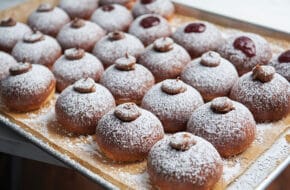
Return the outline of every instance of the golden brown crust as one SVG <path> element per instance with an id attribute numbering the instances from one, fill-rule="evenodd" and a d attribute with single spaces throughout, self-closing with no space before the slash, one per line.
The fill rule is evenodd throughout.
<path id="1" fill-rule="evenodd" d="M 153 86 L 145 95 L 143 99 L 141 104 L 142 108 L 150 111 L 156 115 L 162 123 L 165 131 L 169 133 L 185 130 L 187 122 L 191 115 L 194 110 L 203 104 L 202 98 L 198 91 L 186 84 L 180 80 L 172 79 L 167 79 Z M 167 82 L 172 83 L 172 88 L 170 91 L 175 88 L 179 89 L 180 87 L 179 83 L 186 87 L 186 91 L 182 92 L 183 90 L 179 93 L 174 95 L 166 93 L 162 89 L 162 85 Z"/>
<path id="2" fill-rule="evenodd" d="M 208 103 L 200 107 L 194 111 L 189 120 L 187 126 L 187 131 L 188 131 L 207 140 L 214 145 L 222 157 L 228 157 L 236 155 L 246 150 L 250 145 L 254 141 L 256 132 L 256 124 L 252 115 L 250 111 L 243 105 L 237 102 L 231 100 L 226 97 L 219 97 Z"/>
<path id="3" fill-rule="evenodd" d="M 241 77 L 235 84 L 231 90 L 230 97 L 232 99 L 240 102 L 246 106 L 253 113 L 254 117 L 257 122 L 263 122 L 276 121 L 281 119 L 287 115 L 290 111 L 290 87 L 289 83 L 285 78 L 280 75 L 276 73 L 271 81 L 267 82 L 262 82 L 258 80 L 253 80 L 252 73 L 253 72 L 249 72 Z"/>
<path id="4" fill-rule="evenodd" d="M 139 105 L 144 95 L 154 84 L 154 78 L 150 71 L 143 66 L 138 64 L 134 64 L 135 68 L 129 71 L 123 71 L 116 68 L 115 65 L 112 65 L 108 68 L 106 70 L 101 78 L 100 83 L 110 90 L 116 101 L 118 105 L 125 102 L 134 102 Z"/>
<path id="5" fill-rule="evenodd" d="M 100 85 L 95 83 L 93 79 L 89 79 L 94 86 L 94 90 L 83 92 L 85 91 L 80 92 L 77 83 L 84 81 L 88 82 L 87 79 L 81 79 L 72 85 L 68 87 L 61 93 L 56 102 L 55 107 L 56 114 L 56 118 L 63 128 L 70 132 L 81 135 L 90 134 L 94 133 L 97 125 L 102 116 L 115 107 L 115 102 L 113 97 L 107 89 Z M 83 87 L 88 87 L 91 85 L 89 83 L 83 84 L 82 88 Z"/>
<path id="6" fill-rule="evenodd" d="M 32 71 L 20 75 L 14 76 L 10 76 L 3 80 L 0 84 L 2 90 L 0 94 L 1 101 L 5 106 L 9 110 L 19 112 L 26 112 L 38 109 L 44 104 L 50 100 L 54 94 L 56 82 L 51 72 L 47 69 L 42 66 L 37 65 L 33 65 Z M 30 87 L 28 83 L 32 84 Z M 37 74 L 40 76 L 35 76 Z"/>
<path id="7" fill-rule="evenodd" d="M 210 143 L 203 139 L 186 132 L 179 132 L 170 137 L 168 136 L 156 143 L 149 152 L 147 163 L 147 170 L 152 183 L 156 187 L 161 190 L 185 190 L 189 189 L 198 190 L 210 190 L 220 178 L 222 174 L 223 168 L 222 161 L 218 153 Z M 196 142 L 186 150 L 178 150 L 171 146 L 171 139 L 177 137 L 176 143 L 183 143 L 180 135 L 188 134 Z"/>
<path id="8" fill-rule="evenodd" d="M 117 162 L 130 162 L 144 160 L 147 156 L 149 151 L 154 144 L 158 141 L 163 138 L 164 134 L 161 122 L 151 113 L 145 110 L 138 108 L 137 109 L 140 113 L 131 121 L 123 121 L 124 118 L 118 118 L 119 114 L 115 114 L 116 110 L 121 111 L 123 110 L 118 109 L 126 104 L 122 104 L 115 109 L 109 112 L 101 119 L 96 129 L 96 140 L 102 152 L 110 159 Z M 122 117 L 131 114 L 135 114 L 136 105 L 132 113 L 130 111 L 124 110 L 123 111 Z M 126 103 L 131 104 L 133 103 Z"/>
<path id="9" fill-rule="evenodd" d="M 39 109 L 40 107 L 44 105 L 49 101 L 51 100 L 54 95 L 55 89 L 55 80 L 53 80 L 50 85 L 42 95 L 34 96 L 35 97 L 26 101 L 25 100 L 25 105 L 24 103 L 20 104 L 16 101 L 10 97 L 9 98 L 5 100 L 6 104 L 6 106 L 9 110 L 17 112 L 27 112 Z"/>

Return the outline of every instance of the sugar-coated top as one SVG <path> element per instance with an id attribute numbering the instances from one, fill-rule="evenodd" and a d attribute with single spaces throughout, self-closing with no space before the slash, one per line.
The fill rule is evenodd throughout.
<path id="1" fill-rule="evenodd" d="M 153 13 L 156 14 L 158 14 L 166 18 L 169 18 L 173 14 L 175 9 L 173 3 L 169 0 L 155 0 L 148 4 L 142 4 L 140 0 L 134 4 L 132 11 L 135 18 L 141 15 Z"/>
<path id="2" fill-rule="evenodd" d="M 120 98 L 124 98 L 140 100 L 144 95 L 151 87 L 154 83 L 154 78 L 150 71 L 143 66 L 139 64 L 135 64 L 135 69 L 128 71 L 123 71 L 116 68 L 115 65 L 110 66 L 104 73 L 104 74 L 101 79 L 100 83 L 102 84 L 109 89 L 116 99 Z"/>
<path id="3" fill-rule="evenodd" d="M 187 131 L 191 132 L 196 135 L 204 138 L 210 142 L 217 147 L 227 147 L 231 146 L 233 147 L 238 147 L 249 138 L 255 137 L 256 124 L 252 114 L 244 105 L 235 101 L 231 101 L 233 105 L 233 109 L 225 113 L 218 113 L 212 109 L 212 103 L 219 98 L 212 101 L 201 106 L 194 111 L 189 120 L 187 126 Z"/>
<path id="4" fill-rule="evenodd" d="M 93 14 L 90 21 L 94 22 L 100 26 L 105 30 L 108 32 L 119 31 L 126 31 L 129 27 L 132 21 L 133 21 L 133 17 L 131 13 L 127 8 L 117 4 L 112 4 L 113 9 L 110 11 L 105 11 L 104 12 L 103 7 L 98 8 Z"/>
<path id="5" fill-rule="evenodd" d="M 222 161 L 220 156 L 216 149 L 207 141 L 197 136 L 192 135 L 188 133 L 180 132 L 173 135 L 174 136 L 180 135 L 187 134 L 191 135 L 195 143 L 195 144 L 188 149 L 184 151 L 176 150 L 170 145 L 172 136 L 168 136 L 157 142 L 152 148 L 149 153 L 147 164 L 149 172 L 149 174 L 154 173 L 158 174 L 158 176 L 164 180 L 172 182 L 185 183 L 189 183 L 194 184 L 197 186 L 202 186 L 206 184 L 209 178 L 211 178 L 214 176 L 221 175 L 222 169 Z"/>
<path id="6" fill-rule="evenodd" d="M 138 108 L 141 114 L 138 118 L 134 120 L 129 122 L 125 122 L 117 118 L 113 110 L 104 115 L 101 120 L 100 120 L 96 129 L 96 133 L 98 137 L 102 139 L 103 143 L 112 145 L 115 147 L 117 147 L 123 151 L 134 152 L 138 152 L 147 153 L 155 142 L 162 137 L 163 137 L 164 133 L 161 122 L 159 121 L 157 117 L 148 111 L 144 110 L 145 109 Z"/>
<path id="7" fill-rule="evenodd" d="M 27 100 L 31 98 L 32 97 L 42 95 L 47 89 L 55 79 L 53 75 L 50 70 L 45 67 L 41 65 L 35 64 L 33 64 L 31 70 L 22 74 L 18 75 L 11 75 L 6 78 L 5 79 L 0 81 L 1 96 L 10 97 L 12 97 L 17 100 Z"/>
<path id="8" fill-rule="evenodd" d="M 275 73 L 271 81 L 264 83 L 258 80 L 253 80 L 252 72 L 248 72 L 250 73 L 245 74 L 236 82 L 231 91 L 230 97 L 242 103 L 248 107 L 252 107 L 261 112 L 273 112 L 277 111 L 277 112 L 281 111 L 280 109 L 285 107 L 285 105 L 290 105 L 290 85 L 288 81 L 283 77 L 279 74 Z"/>
<path id="9" fill-rule="evenodd" d="M 101 63 L 96 57 L 89 53 L 85 53 L 85 54 L 81 59 L 71 60 L 67 59 L 65 55 L 61 56 L 55 63 L 53 66 L 52 71 L 56 77 L 58 90 L 61 90 L 77 81 L 78 80 L 82 78 L 90 77 L 94 79 L 95 81 L 99 81 L 99 80 L 103 73 L 104 69 Z"/>
<path id="10" fill-rule="evenodd" d="M 40 64 L 48 66 L 51 66 L 58 57 L 60 56 L 61 52 L 61 48 L 57 41 L 53 38 L 45 34 L 43 39 L 35 42 L 36 43 L 28 43 L 23 40 L 18 42 L 15 46 L 12 51 L 12 55 L 14 56 L 16 60 L 21 61 L 27 61 L 33 64 Z"/>
<path id="11" fill-rule="evenodd" d="M 62 110 L 62 113 L 66 113 L 66 118 L 69 117 L 71 121 L 70 122 L 74 123 L 79 126 L 90 126 L 97 125 L 97 123 L 87 123 L 90 122 L 95 122 L 96 116 L 98 121 L 105 113 L 109 111 L 115 107 L 115 101 L 112 95 L 106 88 L 101 85 L 95 83 L 95 91 L 90 93 L 81 93 L 75 90 L 72 85 L 66 88 L 60 95 L 57 100 L 56 104 L 57 110 Z M 57 117 L 62 117 L 61 115 L 57 115 Z"/>
<path id="12" fill-rule="evenodd" d="M 284 62 L 280 63 L 278 60 L 278 59 L 280 55 L 277 55 L 273 57 L 269 64 L 274 67 L 275 67 L 277 73 L 278 73 L 284 77 L 288 80 L 289 83 L 290 81 L 290 61 L 288 62 Z"/>
<path id="13" fill-rule="evenodd" d="M 64 49 L 73 48 L 73 47 L 77 48 L 81 48 L 86 50 L 89 51 L 91 50 L 95 43 L 105 35 L 105 31 L 99 26 L 96 24 L 92 22 L 83 20 L 84 24 L 84 25 L 78 28 L 73 28 L 71 25 L 73 21 L 63 26 L 58 35 L 57 34 L 57 39 L 60 43 Z"/>
<path id="14" fill-rule="evenodd" d="M 189 53 L 193 58 L 196 57 L 200 56 L 201 54 L 210 50 L 216 50 L 223 42 L 223 40 L 221 32 L 212 24 L 207 22 L 201 21 L 197 21 L 195 22 L 187 23 L 182 25 L 178 27 L 172 37 L 175 41 L 177 43 L 184 47 Z M 192 32 L 186 33 L 185 31 L 186 27 L 190 24 L 201 24 L 205 27 L 203 32 Z"/>
<path id="15" fill-rule="evenodd" d="M 28 24 L 31 28 L 36 29 L 47 35 L 56 36 L 63 25 L 64 25 L 70 21 L 70 19 L 66 12 L 65 12 L 61 9 L 57 7 L 55 7 L 50 11 L 44 12 L 40 12 L 36 10 L 29 16 L 28 20 Z"/>
<path id="16" fill-rule="evenodd" d="M 16 43 L 22 39 L 24 35 L 28 33 L 32 33 L 31 29 L 25 24 L 18 22 L 17 22 L 15 26 L 11 26 L 3 27 L 5 26 L 0 26 L 0 50 L 8 51 L 10 52 Z"/>
<path id="17" fill-rule="evenodd" d="M 171 28 L 167 20 L 159 15 L 155 14 L 146 14 L 138 17 L 134 20 L 129 29 L 129 32 L 137 37 L 142 41 L 144 45 L 148 45 L 152 43 L 156 39 L 162 37 L 166 37 L 171 35 Z M 145 28 L 140 25 L 140 24 L 144 18 L 145 19 L 149 17 L 152 17 L 158 19 L 159 19 L 159 23 L 151 27 Z"/>
<path id="18" fill-rule="evenodd" d="M 16 61 L 12 56 L 7 53 L 0 51 L 0 79 L 1 80 L 5 78 L 9 75 L 9 68 L 12 66 L 16 65 Z"/>
<path id="19" fill-rule="evenodd" d="M 150 70 L 158 81 L 160 81 L 169 78 L 176 78 L 181 72 L 186 65 L 191 59 L 189 55 L 185 49 L 179 45 L 175 43 L 172 44 L 172 49 L 168 51 L 164 52 L 156 51 L 154 47 L 154 44 L 149 45 L 146 49 L 144 53 L 142 53 L 139 59 L 138 58 L 139 63 L 143 65 Z"/>
<path id="20" fill-rule="evenodd" d="M 110 36 L 110 34 L 104 37 L 98 42 L 96 44 L 93 50 L 93 54 L 95 55 L 101 60 L 105 67 L 107 67 L 111 65 L 119 58 L 124 57 L 126 53 L 128 53 L 133 56 L 135 57 L 139 57 L 139 56 L 144 50 L 144 46 L 140 40 L 131 34 L 123 33 L 124 34 L 124 38 L 117 40 L 112 40 Z"/>
<path id="21" fill-rule="evenodd" d="M 250 33 L 237 33 L 227 38 L 225 43 L 221 46 L 219 47 L 218 51 L 221 55 L 223 57 L 233 63 L 237 69 L 240 75 L 244 74 L 244 73 L 252 70 L 252 68 L 258 64 L 267 64 L 270 59 L 271 59 L 272 55 L 270 47 L 267 41 L 262 37 L 256 34 Z M 249 38 L 254 42 L 255 48 L 255 56 L 250 57 L 248 56 L 240 50 L 235 48 L 234 45 L 234 41 L 241 36 L 243 36 Z"/>
<path id="22" fill-rule="evenodd" d="M 195 88 L 203 95 L 209 96 L 209 94 L 216 95 L 227 95 L 234 84 L 238 79 L 238 74 L 234 66 L 230 62 L 223 58 L 219 58 L 219 64 L 216 66 L 206 66 L 201 63 L 202 59 L 198 58 L 191 62 L 186 66 L 181 74 L 181 79 L 188 84 Z"/>
<path id="23" fill-rule="evenodd" d="M 183 122 L 188 120 L 190 116 L 195 109 L 203 104 L 202 98 L 198 91 L 192 87 L 186 84 L 185 83 L 186 89 L 184 92 L 173 95 L 164 92 L 161 87 L 162 87 L 163 82 L 160 82 L 152 87 L 145 95 L 142 101 L 141 107 L 150 111 L 160 118 L 169 118 Z"/>
<path id="24" fill-rule="evenodd" d="M 59 7 L 66 11 L 68 14 L 72 19 L 77 17 L 80 18 L 89 19 L 91 15 L 95 10 L 98 6 L 98 4 L 99 0 L 60 0 Z"/>

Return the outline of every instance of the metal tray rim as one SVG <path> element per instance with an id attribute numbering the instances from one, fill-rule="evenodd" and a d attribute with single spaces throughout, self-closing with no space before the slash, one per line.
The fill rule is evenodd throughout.
<path id="1" fill-rule="evenodd" d="M 2 127 L 8 127 L 20 135 L 26 138 L 32 142 L 35 145 L 44 151 L 55 157 L 58 160 L 72 168 L 76 168 L 79 172 L 88 177 L 92 180 L 96 182 L 103 187 L 109 189 L 120 189 L 115 186 L 97 174 L 93 173 L 77 162 L 68 157 L 54 149 L 50 146 L 41 140 L 31 134 L 27 132 L 18 125 L 14 123 L 8 118 L 7 118 L 1 114 L 0 115 L 0 123 L 5 125 Z"/>

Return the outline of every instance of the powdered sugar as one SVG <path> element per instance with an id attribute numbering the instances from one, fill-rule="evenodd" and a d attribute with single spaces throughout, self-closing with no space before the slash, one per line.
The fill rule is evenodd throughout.
<path id="1" fill-rule="evenodd" d="M 196 144 L 186 151 L 177 151 L 171 148 L 170 143 L 170 137 L 167 137 L 161 140 L 154 145 L 151 150 L 148 157 L 148 171 L 151 178 L 155 183 L 160 180 L 161 181 L 165 180 L 169 182 L 187 183 L 196 184 L 197 186 L 201 186 L 206 184 L 209 178 L 217 178 L 221 175 L 222 169 L 222 161 L 218 153 L 212 145 L 208 142 L 200 138 L 201 137 L 194 136 L 194 140 L 196 141 Z"/>
<path id="2" fill-rule="evenodd" d="M 2 50 L 10 52 L 17 42 L 23 38 L 24 34 L 30 33 L 32 32 L 30 28 L 25 24 L 18 22 L 17 23 L 15 26 L 9 27 L 0 26 L 0 50 Z"/>
<path id="3" fill-rule="evenodd" d="M 153 44 L 147 47 L 144 53 L 142 53 L 142 54 L 138 60 L 138 62 L 148 68 L 152 73 L 155 77 L 156 81 L 160 81 L 169 78 L 175 78 L 180 75 L 181 72 L 186 65 L 190 60 L 190 57 L 186 50 L 180 46 L 174 43 L 173 45 L 173 49 L 169 51 L 165 52 L 159 52 L 155 50 L 154 51 L 154 46 Z"/>
<path id="4" fill-rule="evenodd" d="M 63 120 L 67 120 L 72 123 L 72 125 L 81 127 L 88 126 L 96 126 L 98 121 L 101 117 L 115 106 L 115 102 L 113 97 L 109 91 L 105 88 L 99 84 L 95 84 L 96 91 L 91 93 L 79 93 L 73 90 L 73 86 L 70 86 L 63 91 L 57 100 L 56 105 L 56 117 L 59 118 L 59 117 Z"/>
<path id="5" fill-rule="evenodd" d="M 156 115 L 162 122 L 165 121 L 173 122 L 177 124 L 177 123 L 186 125 L 186 123 L 192 113 L 195 109 L 203 104 L 203 100 L 199 93 L 195 89 L 190 86 L 185 84 L 187 89 L 185 92 L 174 95 L 170 95 L 162 91 L 161 87 L 162 81 L 152 87 L 145 95 L 142 101 L 142 107 L 150 111 Z"/>
<path id="6" fill-rule="evenodd" d="M 4 52 L 0 51 L 0 79 L 1 80 L 5 78 L 9 75 L 9 68 L 12 66 L 16 65 L 16 61 L 13 57 L 8 54 Z"/>
<path id="7" fill-rule="evenodd" d="M 26 61 L 35 64 L 41 64 L 50 67 L 54 64 L 55 60 L 61 55 L 61 48 L 57 41 L 53 38 L 49 36 L 45 35 L 44 34 L 44 39 L 36 42 L 34 43 L 28 43 L 23 41 L 23 40 L 18 42 L 13 49 L 11 54 L 14 56 L 17 61 Z"/>
<path id="8" fill-rule="evenodd" d="M 168 18 L 173 15 L 175 9 L 174 6 L 170 0 L 155 0 L 148 4 L 143 4 L 139 1 L 136 2 L 133 7 L 132 12 L 134 16 L 135 17 L 146 14 L 155 13 L 153 14 L 158 14 L 166 18 Z"/>
<path id="9" fill-rule="evenodd" d="M 241 77 L 234 85 L 231 91 L 230 97 L 235 100 L 239 101 L 249 108 L 254 115 L 255 119 L 260 121 L 261 120 L 265 120 L 263 114 L 267 115 L 270 120 L 271 116 L 267 113 L 275 113 L 276 116 L 282 116 L 288 113 L 290 102 L 290 85 L 288 81 L 279 74 L 275 74 L 272 80 L 268 82 L 263 83 L 252 78 L 252 72 L 249 72 Z"/>
<path id="10" fill-rule="evenodd" d="M 210 100 L 215 97 L 222 96 L 227 96 L 235 82 L 238 80 L 238 74 L 235 68 L 231 63 L 224 59 L 220 57 L 220 64 L 215 67 L 211 67 L 205 66 L 200 63 L 202 59 L 198 58 L 191 62 L 186 66 L 181 74 L 181 79 L 185 82 L 198 90 L 201 94 L 205 100 Z"/>
<path id="11" fill-rule="evenodd" d="M 219 47 L 218 51 L 221 55 L 223 57 L 233 63 L 237 69 L 240 76 L 241 75 L 252 70 L 253 67 L 258 64 L 267 64 L 270 59 L 271 59 L 272 55 L 270 47 L 267 41 L 262 37 L 256 34 L 250 33 L 243 33 L 239 32 L 234 34 L 227 38 L 226 43 Z M 252 57 L 247 57 L 243 52 L 239 50 L 234 48 L 233 44 L 236 39 L 241 36 L 244 36 L 249 38 L 254 42 L 256 51 L 256 55 Z"/>
<path id="12" fill-rule="evenodd" d="M 19 75 L 11 76 L 10 76 L 5 79 L 0 81 L 1 97 L 6 99 L 10 99 L 13 101 L 17 101 L 20 105 L 26 101 L 28 101 L 32 98 L 38 96 L 42 96 L 42 95 L 47 89 L 51 84 L 54 79 L 54 77 L 52 73 L 46 68 L 40 65 L 34 64 L 36 65 L 32 65 L 32 69 L 28 72 Z"/>
<path id="13" fill-rule="evenodd" d="M 96 44 L 94 48 L 93 53 L 95 55 L 101 60 L 105 67 L 109 67 L 110 65 L 114 64 L 115 60 L 119 58 L 124 57 L 126 53 L 127 53 L 137 58 L 144 51 L 144 47 L 142 43 L 139 39 L 132 35 L 125 33 L 124 32 L 125 37 L 123 39 L 117 40 L 111 40 L 109 36 L 108 35 L 104 37 L 98 42 Z"/>
<path id="14" fill-rule="evenodd" d="M 89 21 L 84 21 L 85 25 L 79 28 L 73 28 L 71 27 L 71 23 L 64 25 L 57 36 L 57 39 L 65 51 L 65 49 L 76 47 L 74 48 L 81 48 L 87 51 L 91 51 L 97 41 L 99 41 L 105 34 L 105 32 L 101 27 L 94 23 Z"/>
<path id="15" fill-rule="evenodd" d="M 45 12 L 39 12 L 36 10 L 29 16 L 28 20 L 28 24 L 31 28 L 36 29 L 47 35 L 56 36 L 61 28 L 63 28 L 61 27 L 70 21 L 70 20 L 69 16 L 61 9 L 57 7 L 54 7 L 53 10 Z"/>
<path id="16" fill-rule="evenodd" d="M 153 86 L 154 82 L 154 78 L 150 71 L 143 66 L 138 64 L 135 64 L 135 69 L 133 70 L 127 71 L 123 71 L 116 69 L 114 65 L 110 66 L 104 73 L 104 74 L 101 79 L 100 83 L 102 84 L 109 89 L 116 99 L 116 100 L 121 99 L 125 99 L 128 101 L 133 101 L 135 100 L 139 102 L 143 97 L 146 92 Z"/>
<path id="17" fill-rule="evenodd" d="M 131 12 L 126 8 L 122 6 L 117 4 L 112 4 L 114 5 L 110 5 L 115 8 L 114 9 L 110 11 L 103 11 L 102 7 L 98 8 L 93 14 L 91 18 L 91 21 L 97 24 L 102 27 L 102 28 L 108 32 L 121 31 L 127 31 L 133 19 Z"/>
<path id="18" fill-rule="evenodd" d="M 289 142 L 287 142 L 285 138 L 279 138 L 275 143 L 268 151 L 263 154 L 257 159 L 255 161 L 242 176 L 241 175 L 238 179 L 228 186 L 228 189 L 233 190 L 256 189 L 261 188 L 261 182 L 265 183 L 267 178 L 272 177 L 273 177 L 273 175 L 269 176 L 269 172 L 270 173 L 274 171 L 276 172 L 278 168 L 276 167 L 283 161 L 288 158 L 288 163 L 289 161 Z M 284 136 L 287 132 L 287 130 L 284 134 Z M 289 134 L 289 129 L 288 132 Z"/>
<path id="19" fill-rule="evenodd" d="M 26 114 L 25 116 L 35 115 L 35 117 L 26 119 L 30 121 L 27 125 L 32 132 L 36 131 L 37 136 L 46 143 L 52 144 L 55 151 L 63 154 L 63 157 L 70 157 L 70 163 L 74 165 L 76 168 L 83 167 L 86 173 L 95 179 L 98 179 L 96 175 L 104 176 L 105 179 L 113 183 L 118 184 L 124 188 L 148 189 L 153 188 L 146 172 L 146 164 L 143 162 L 128 164 L 114 164 L 104 159 L 102 153 L 101 155 L 94 141 L 95 135 L 91 136 L 84 136 L 76 137 L 66 133 L 65 135 L 58 131 L 51 131 L 52 126 L 56 128 L 58 127 L 57 123 L 50 123 L 55 117 L 53 114 L 47 118 L 44 112 L 54 112 L 54 102 L 49 109 L 39 110 L 40 112 Z M 241 184 L 241 189 L 254 188 L 258 180 L 262 181 L 272 172 L 273 168 L 268 166 L 279 164 L 276 161 L 288 156 L 289 146 L 286 142 L 282 148 L 278 146 L 272 147 L 267 153 L 271 155 L 276 152 L 281 152 L 281 154 L 276 155 L 264 162 L 260 162 L 259 167 L 254 167 L 241 176 L 241 180 L 236 178 L 249 167 L 251 163 L 255 164 L 257 157 L 259 157 L 263 151 L 270 147 L 277 137 L 273 135 L 279 133 L 279 129 L 283 128 L 281 125 L 277 131 L 278 126 L 274 123 L 264 126 L 268 129 L 272 129 L 266 133 L 262 128 L 258 129 L 258 136 L 261 141 L 259 141 L 263 147 L 259 147 L 257 152 L 257 144 L 255 144 L 248 149 L 250 150 L 234 158 L 234 164 L 230 163 L 228 167 L 229 159 L 224 160 L 224 168 L 223 179 L 230 179 L 226 181 L 221 180 L 218 185 L 221 183 L 223 188 L 236 179 L 237 179 L 236 183 Z M 282 45 L 284 48 L 287 42 L 279 44 L 279 41 L 273 40 L 271 45 L 274 51 L 282 49 L 277 44 Z M 178 15 L 177 14 L 172 22 L 177 22 L 178 25 L 186 19 Z M 13 115 L 18 120 L 23 121 L 23 115 Z M 287 122 L 284 118 L 282 125 L 287 126 Z M 228 28 L 222 32 L 232 31 L 232 30 Z M 185 18 L 189 20 L 195 19 L 191 17 Z M 267 171 L 262 171 L 262 169 L 266 169 Z M 37 118 L 39 117 L 39 125 Z M 265 159 L 263 156 L 261 160 Z"/>
<path id="20" fill-rule="evenodd" d="M 148 173 L 146 172 L 145 172 L 134 174 L 127 173 L 123 172 L 119 172 L 120 179 L 121 177 L 123 182 L 124 180 L 127 183 L 131 184 L 139 190 L 145 190 L 152 189 L 152 188 Z M 145 185 L 140 185 L 140 184 L 144 184 Z"/>
<path id="21" fill-rule="evenodd" d="M 65 58 L 65 55 L 61 56 L 55 63 L 52 69 L 57 81 L 57 90 L 61 91 L 68 86 L 73 83 L 82 78 L 84 78 L 89 77 L 94 79 L 95 81 L 99 81 L 102 75 L 104 70 L 102 65 L 100 61 L 95 57 L 89 53 L 85 53 L 84 57 L 80 59 L 74 60 L 69 60 Z"/>
<path id="22" fill-rule="evenodd" d="M 98 4 L 99 0 L 60 0 L 59 7 L 65 10 L 72 19 L 77 17 L 80 18 L 89 19 L 92 14 L 98 6 Z"/>
<path id="23" fill-rule="evenodd" d="M 108 146 L 110 147 L 100 147 L 106 149 L 110 148 L 112 150 L 106 150 L 112 154 L 116 154 L 117 152 L 130 155 L 139 154 L 145 157 L 151 148 L 158 140 L 162 138 L 164 134 L 161 122 L 151 113 L 143 109 L 138 108 L 141 114 L 138 118 L 132 121 L 128 122 L 124 122 L 117 118 L 114 114 L 114 109 L 108 113 L 100 120 L 96 129 L 97 141 L 102 143 L 100 145 Z M 119 149 L 114 152 L 115 149 Z"/>
<path id="24" fill-rule="evenodd" d="M 223 173 L 222 177 L 224 181 L 229 181 L 236 176 L 237 176 L 237 175 L 240 171 L 242 167 L 241 165 L 241 161 L 235 157 L 236 158 L 228 158 L 227 160 L 223 159 Z"/>
<path id="25" fill-rule="evenodd" d="M 204 138 L 210 142 L 215 146 L 222 156 L 232 156 L 243 151 L 254 141 L 256 132 L 256 124 L 254 119 L 250 111 L 243 105 L 237 102 L 232 101 L 234 109 L 225 114 L 219 113 L 215 113 L 211 108 L 211 102 L 208 103 L 196 109 L 191 116 L 188 122 L 187 126 L 187 130 L 191 132 L 196 135 Z"/>
<path id="26" fill-rule="evenodd" d="M 147 15 L 142 15 L 136 18 L 131 25 L 128 32 L 134 35 L 140 39 L 143 43 L 146 46 L 152 43 L 156 39 L 160 38 L 161 37 L 166 37 L 170 36 L 172 32 L 169 24 L 166 19 L 165 19 L 159 15 L 155 14 L 145 14 Z M 160 23 L 158 25 L 151 27 L 147 28 L 143 28 L 140 24 L 140 23 L 144 18 L 151 17 L 151 16 L 156 17 L 160 20 Z"/>
<path id="27" fill-rule="evenodd" d="M 193 59 L 194 58 L 200 56 L 201 54 L 206 52 L 210 50 L 216 50 L 223 42 L 222 34 L 221 33 L 213 24 L 207 22 L 201 21 L 196 22 L 197 23 L 201 23 L 205 25 L 206 27 L 205 31 L 200 33 L 190 32 L 192 33 L 185 33 L 184 30 L 187 26 L 187 25 L 191 23 L 196 23 L 192 22 L 184 24 L 178 27 L 172 37 L 175 41 L 177 43 L 184 47 L 189 53 Z"/>

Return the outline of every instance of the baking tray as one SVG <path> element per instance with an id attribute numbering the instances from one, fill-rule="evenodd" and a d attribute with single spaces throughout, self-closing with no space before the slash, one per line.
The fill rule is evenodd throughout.
<path id="1" fill-rule="evenodd" d="M 88 136 L 75 136 L 64 131 L 59 128 L 54 116 L 54 104 L 58 95 L 56 94 L 52 100 L 39 110 L 32 112 L 20 114 L 4 112 L 0 107 L 0 117 L 1 127 L 8 127 L 25 137 L 38 146 L 72 168 L 80 172 L 105 188 L 114 189 L 152 189 L 146 170 L 146 161 L 128 164 L 118 164 L 110 162 L 103 156 L 94 142 L 94 135 Z M 223 160 L 225 165 L 223 177 L 217 184 L 214 189 L 264 189 L 283 169 L 289 165 L 289 139 L 285 138 L 290 134 L 290 113 L 288 116 L 280 121 L 274 123 L 260 124 L 257 126 L 258 134 L 254 143 L 243 153 L 239 156 Z M 264 36 L 271 43 L 271 47 L 275 53 L 280 53 L 283 49 L 290 48 L 290 43 L 286 41 L 290 39 L 290 35 L 285 33 L 243 22 L 201 10 L 185 5 L 181 1 L 175 0 L 175 5 L 177 10 L 177 14 L 171 21 L 173 28 L 185 22 L 199 19 L 209 21 L 215 23 L 223 32 L 226 35 L 240 30 L 258 33 Z M 37 7 L 40 2 L 50 2 L 56 4 L 58 0 L 31 0 L 20 5 L 0 12 L 0 18 L 7 16 L 12 16 L 20 21 L 25 22 L 29 14 Z"/>

